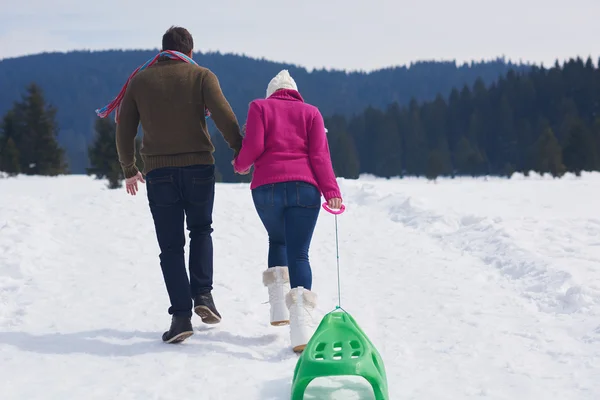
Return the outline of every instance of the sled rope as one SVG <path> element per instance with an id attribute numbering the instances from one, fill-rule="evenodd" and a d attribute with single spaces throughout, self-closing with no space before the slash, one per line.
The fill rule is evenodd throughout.
<path id="1" fill-rule="evenodd" d="M 345 210 L 345 206 L 342 204 L 339 211 L 335 211 L 329 208 L 327 201 L 321 206 L 328 212 L 334 215 L 335 219 L 335 240 L 336 254 L 337 276 L 337 282 L 338 300 L 337 305 L 331 313 L 339 309 L 346 312 L 341 306 L 341 280 L 340 265 L 339 242 L 338 214 L 342 214 Z"/>
<path id="2" fill-rule="evenodd" d="M 338 304 L 335 309 L 341 309 L 343 310 L 341 306 L 341 289 L 340 266 L 339 246 L 338 231 L 338 219 L 336 214 L 335 217 L 335 230 L 336 252 L 337 273 L 338 295 Z"/>

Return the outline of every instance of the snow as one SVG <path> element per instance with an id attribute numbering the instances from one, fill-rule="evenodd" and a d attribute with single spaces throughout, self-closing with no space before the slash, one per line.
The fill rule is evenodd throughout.
<path id="1" fill-rule="evenodd" d="M 390 399 L 599 399 L 600 393 L 600 219 L 597 212 L 600 174 L 585 174 L 580 178 L 568 176 L 560 180 L 540 176 L 478 179 L 441 179 L 434 183 L 415 178 L 386 180 L 369 177 L 339 181 L 348 209 L 339 219 L 342 306 L 351 313 L 381 352 L 388 376 Z M 288 327 L 270 327 L 266 292 L 261 279 L 268 244 L 246 184 L 218 184 L 214 214 L 215 272 L 215 301 L 224 319 L 218 326 L 205 326 L 195 315 L 196 334 L 181 345 L 164 345 L 159 338 L 169 325 L 168 302 L 158 262 L 158 248 L 143 186 L 137 197 L 128 196 L 124 190 L 106 190 L 105 183 L 83 176 L 55 177 L 21 177 L 0 179 L 0 398 L 7 399 L 289 399 L 292 375 L 297 359 L 289 348 Z M 337 305 L 334 217 L 323 212 L 319 220 L 310 253 L 319 308 L 315 322 Z M 372 391 L 363 379 L 340 378 L 335 380 L 320 379 L 308 388 L 305 399 L 373 399 Z"/>

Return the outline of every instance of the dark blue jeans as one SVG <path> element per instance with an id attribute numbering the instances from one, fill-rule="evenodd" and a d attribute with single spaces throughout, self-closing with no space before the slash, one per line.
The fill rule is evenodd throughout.
<path id="1" fill-rule="evenodd" d="M 160 250 L 160 263 L 164 280 L 171 304 L 168 314 L 187 316 L 192 316 L 192 300 L 195 296 L 212 290 L 213 274 L 212 211 L 213 213 L 215 180 L 214 173 L 215 169 L 214 165 L 197 165 L 188 167 L 169 167 L 152 170 L 146 175 L 147 194 Z M 189 271 L 189 280 L 187 274 L 184 256 L 185 236 L 184 217 L 185 217 L 190 238 Z"/>
<path id="2" fill-rule="evenodd" d="M 255 188 L 252 192 L 253 201 L 258 214 L 268 234 L 269 240 L 268 267 L 287 266 L 289 271 L 291 288 L 301 286 L 310 290 L 312 286 L 312 273 L 308 255 L 312 237 L 319 213 L 321 196 L 319 190 L 313 185 L 303 182 L 293 181 L 266 185 Z"/>

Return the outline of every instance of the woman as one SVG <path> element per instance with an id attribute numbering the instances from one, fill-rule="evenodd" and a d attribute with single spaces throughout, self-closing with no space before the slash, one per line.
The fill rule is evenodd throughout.
<path id="1" fill-rule="evenodd" d="M 302 352 L 312 334 L 310 324 L 317 297 L 312 290 L 312 274 L 308 256 L 310 243 L 320 210 L 322 194 L 331 209 L 341 209 L 342 199 L 332 166 L 322 115 L 316 107 L 305 103 L 288 71 L 283 69 L 268 85 L 266 99 L 259 99 L 250 103 L 242 149 L 233 162 L 234 170 L 242 174 L 247 174 L 253 164 L 255 168 L 251 185 L 252 195 L 255 207 L 269 237 L 268 267 L 263 273 L 263 284 L 269 289 L 270 319 L 272 326 L 290 325 L 291 344 L 295 352 Z"/>

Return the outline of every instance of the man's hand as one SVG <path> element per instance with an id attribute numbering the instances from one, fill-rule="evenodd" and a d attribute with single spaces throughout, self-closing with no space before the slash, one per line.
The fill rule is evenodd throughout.
<path id="1" fill-rule="evenodd" d="M 338 198 L 332 198 L 328 200 L 327 204 L 329 208 L 333 210 L 337 210 L 341 209 L 342 203 L 342 199 Z"/>
<path id="2" fill-rule="evenodd" d="M 138 181 L 142 183 L 146 183 L 142 176 L 141 172 L 137 171 L 139 172 L 134 176 L 126 179 L 126 187 L 127 193 L 128 193 L 134 196 L 137 194 L 138 188 Z"/>

